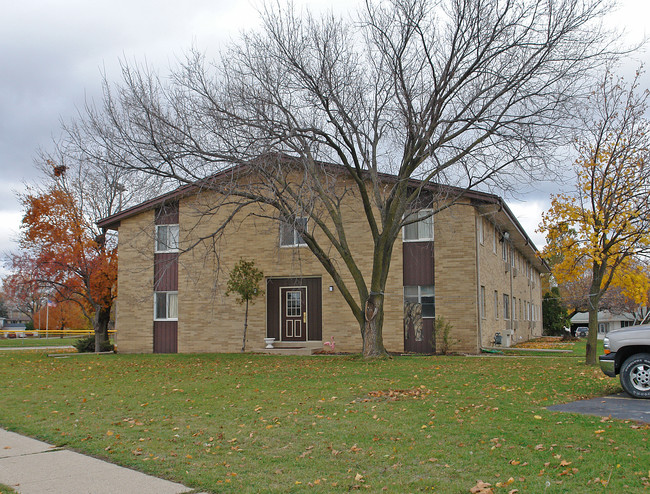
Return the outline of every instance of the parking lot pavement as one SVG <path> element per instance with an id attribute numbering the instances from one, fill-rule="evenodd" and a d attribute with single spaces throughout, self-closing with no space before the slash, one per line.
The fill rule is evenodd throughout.
<path id="1" fill-rule="evenodd" d="M 574 413 L 607 417 L 610 416 L 613 418 L 624 420 L 632 420 L 645 423 L 650 423 L 650 400 L 644 399 L 636 399 L 631 397 L 625 393 L 618 394 L 586 400 L 577 401 L 565 404 L 555 405 L 546 408 L 550 411 L 554 411 Z"/>

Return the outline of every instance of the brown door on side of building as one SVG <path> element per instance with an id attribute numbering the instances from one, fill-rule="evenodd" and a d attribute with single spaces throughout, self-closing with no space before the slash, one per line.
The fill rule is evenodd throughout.
<path id="1" fill-rule="evenodd" d="M 307 341 L 308 326 L 307 287 L 303 286 L 301 287 L 284 287 L 280 288 L 280 324 L 283 341 Z"/>
<path id="2" fill-rule="evenodd" d="M 267 322 L 266 337 L 275 338 L 277 342 L 284 341 L 322 341 L 322 279 L 317 277 L 286 278 L 267 278 L 266 318 Z M 287 297 L 291 299 L 287 306 Z M 287 325 L 287 320 L 293 321 Z M 286 294 L 292 292 L 291 296 Z"/>
<path id="3" fill-rule="evenodd" d="M 435 324 L 435 284 L 434 242 L 403 242 L 403 274 L 404 296 L 404 351 L 411 352 L 429 354 L 436 352 Z"/>

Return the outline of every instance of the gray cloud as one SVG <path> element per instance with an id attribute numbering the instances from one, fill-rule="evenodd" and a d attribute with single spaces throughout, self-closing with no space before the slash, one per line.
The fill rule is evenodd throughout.
<path id="1" fill-rule="evenodd" d="M 164 0 L 99 0 L 90 2 L 81 0 L 5 2 L 0 20 L 0 193 L 4 200 L 0 202 L 0 251 L 12 248 L 11 238 L 17 230 L 20 217 L 18 202 L 12 197 L 12 189 L 22 189 L 22 183 L 38 180 L 38 172 L 33 162 L 37 149 L 50 147 L 52 138 L 59 135 L 60 121 L 73 118 L 86 99 L 98 98 L 100 92 L 101 72 L 104 68 L 110 80 L 119 80 L 119 59 L 125 57 L 130 60 L 147 61 L 150 65 L 164 69 L 193 44 L 208 53 L 216 55 L 223 44 L 240 30 L 258 23 L 254 4 L 238 0 L 190 0 L 183 2 Z M 610 22 L 617 27 L 626 27 L 639 39 L 647 21 L 648 6 L 645 0 L 624 0 L 620 15 L 611 17 Z M 545 184 L 534 184 L 529 190 L 508 201 L 524 214 L 536 215 L 537 206 L 519 209 L 513 205 L 524 204 L 545 205 L 556 186 Z M 330 8 L 341 10 L 353 7 L 360 0 L 312 1 L 304 0 L 297 4 L 319 9 Z M 521 219 L 531 235 L 539 219 L 528 222 Z M 647 58 L 644 53 L 637 58 Z"/>

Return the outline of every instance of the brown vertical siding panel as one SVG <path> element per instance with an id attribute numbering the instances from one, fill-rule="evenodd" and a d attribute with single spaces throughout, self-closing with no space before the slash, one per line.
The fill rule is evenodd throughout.
<path id="1" fill-rule="evenodd" d="M 434 329 L 434 319 L 430 318 L 424 318 L 422 321 L 422 341 L 416 341 L 414 328 L 405 321 L 405 342 L 404 340 L 405 351 L 424 354 L 431 354 L 436 352 Z"/>
<path id="2" fill-rule="evenodd" d="M 322 340 L 322 278 L 312 278 L 310 279 L 305 279 L 305 284 L 308 288 L 308 340 L 318 341 Z"/>
<path id="3" fill-rule="evenodd" d="M 154 321 L 154 328 L 153 326 L 154 334 L 154 353 L 177 353 L 178 351 L 177 339 L 178 329 L 178 321 Z"/>
<path id="4" fill-rule="evenodd" d="M 174 224 L 179 224 L 179 206 L 177 202 L 162 205 L 160 208 L 156 209 L 155 220 L 155 225 Z"/>
<path id="5" fill-rule="evenodd" d="M 178 253 L 154 253 L 154 291 L 178 291 Z M 154 353 L 178 353 L 178 321 L 154 321 Z M 179 211 L 178 202 L 166 204 L 156 210 L 155 219 L 155 224 L 159 225 L 179 223 Z"/>
<path id="6" fill-rule="evenodd" d="M 434 242 L 403 242 L 403 283 L 405 286 L 424 285 L 430 285 L 434 283 L 435 268 L 434 263 Z"/>
<path id="7" fill-rule="evenodd" d="M 279 280 L 275 279 L 267 279 L 267 337 L 271 338 L 280 339 L 279 322 L 279 286 L 278 284 Z"/>
<path id="8" fill-rule="evenodd" d="M 178 291 L 178 253 L 157 253 L 154 257 L 154 291 Z"/>
<path id="9" fill-rule="evenodd" d="M 420 286 L 433 285 L 435 278 L 434 247 L 434 242 L 405 242 L 402 244 L 403 250 L 403 286 Z M 405 320 L 405 332 L 404 347 L 406 351 L 428 354 L 435 352 L 434 324 L 434 319 L 422 319 L 422 341 L 415 341 L 415 330 Z"/>

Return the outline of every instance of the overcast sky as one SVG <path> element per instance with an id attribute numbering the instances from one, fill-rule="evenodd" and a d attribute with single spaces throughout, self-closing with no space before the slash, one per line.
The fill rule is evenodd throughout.
<path id="1" fill-rule="evenodd" d="M 216 53 L 229 39 L 236 38 L 240 30 L 255 27 L 258 15 L 255 6 L 262 3 L 243 0 L 187 0 L 182 2 L 165 0 L 69 0 L 45 1 L 24 0 L 13 2 L 4 2 L 0 19 L 0 198 L 0 254 L 14 249 L 21 216 L 20 208 L 14 192 L 24 190 L 24 185 L 39 180 L 33 157 L 39 148 L 50 148 L 53 137 L 59 136 L 61 120 L 69 121 L 86 100 L 99 97 L 102 70 L 113 80 L 119 80 L 119 58 L 146 62 L 164 68 L 174 64 L 175 60 L 192 45 L 209 54 Z M 557 191 L 557 185 L 539 184 L 518 201 L 509 199 L 509 204 L 539 248 L 544 244 L 543 238 L 534 232 L 540 220 L 540 214 L 548 205 L 550 191 Z M 610 17 L 610 22 L 618 28 L 628 30 L 631 42 L 640 40 L 644 36 L 650 15 L 650 2 L 646 0 L 621 0 L 618 14 Z M 354 6 L 359 0 L 303 1 L 295 2 L 319 9 L 331 6 L 338 10 Z M 629 76 L 637 62 L 631 62 L 623 71 Z M 638 54 L 637 59 L 648 60 L 648 54 Z M 650 78 L 647 74 L 644 80 L 647 88 Z"/>

